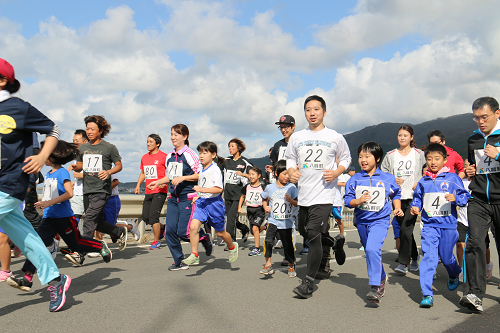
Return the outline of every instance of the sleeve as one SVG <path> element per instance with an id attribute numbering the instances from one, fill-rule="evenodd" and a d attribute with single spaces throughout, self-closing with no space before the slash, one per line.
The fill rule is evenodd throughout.
<path id="1" fill-rule="evenodd" d="M 122 158 L 121 157 L 116 146 L 114 145 L 112 145 L 111 151 L 110 153 L 111 161 L 114 163 L 121 161 Z"/>
<path id="2" fill-rule="evenodd" d="M 298 134 L 292 134 L 289 141 L 286 151 L 285 150 L 286 166 L 287 170 L 291 168 L 292 168 L 296 169 L 298 164 L 299 159 L 298 152 L 295 146 L 295 136 Z"/>
<path id="3" fill-rule="evenodd" d="M 77 158 L 76 156 L 76 161 L 79 162 L 83 162 L 84 149 L 83 151 L 82 146 L 83 146 L 82 144 L 79 148 L 80 154 L 78 154 Z"/>
<path id="4" fill-rule="evenodd" d="M 190 167 L 194 174 L 198 174 L 200 172 L 199 165 L 200 167 L 200 162 L 198 156 L 192 149 L 189 148 L 183 153 Z"/>
<path id="5" fill-rule="evenodd" d="M 463 183 L 458 176 L 458 175 L 454 174 L 454 175 L 456 179 L 452 182 L 454 183 L 456 188 L 455 189 L 454 193 L 455 197 L 455 201 L 457 205 L 462 207 L 466 206 L 470 197 L 470 193 L 464 188 Z"/>
<path id="6" fill-rule="evenodd" d="M 247 188 L 247 186 L 243 186 L 241 189 L 241 194 L 246 196 Z"/>
<path id="7" fill-rule="evenodd" d="M 276 163 L 278 159 L 279 148 L 277 148 L 277 142 L 273 147 L 269 158 L 270 158 L 272 164 Z"/>
<path id="8" fill-rule="evenodd" d="M 399 186 L 397 184 L 393 175 L 391 175 L 390 189 L 391 193 L 390 196 L 391 200 L 401 200 L 401 190 Z"/>
<path id="9" fill-rule="evenodd" d="M 474 150 L 471 149 L 471 142 L 470 144 L 471 139 L 469 137 L 468 142 L 468 148 L 467 146 L 468 153 L 467 151 L 468 156 L 467 157 L 470 164 L 470 165 L 474 165 L 476 164 Z"/>
<path id="10" fill-rule="evenodd" d="M 26 131 L 36 132 L 57 138 L 58 139 L 60 135 L 60 131 L 57 125 L 37 109 L 31 105 L 29 105 L 26 115 L 24 123 L 24 127 L 22 129 Z"/>
<path id="11" fill-rule="evenodd" d="M 265 190 L 264 188 L 264 190 L 261 194 L 262 199 L 267 199 L 269 196 L 268 188 L 267 186 Z"/>
<path id="12" fill-rule="evenodd" d="M 292 198 L 292 199 L 296 200 L 298 197 L 298 191 L 296 186 L 294 184 L 292 187 L 292 191 L 290 195 Z"/>
<path id="13" fill-rule="evenodd" d="M 144 168 L 144 162 L 143 164 L 144 157 L 142 157 L 140 163 L 140 170 L 142 170 L 143 172 Z"/>
<path id="14" fill-rule="evenodd" d="M 356 199 L 355 192 L 355 182 L 354 177 L 352 177 L 347 181 L 345 189 L 346 187 L 344 198 L 344 205 L 349 208 L 353 208 L 350 204 L 350 202 L 354 199 Z"/>
<path id="15" fill-rule="evenodd" d="M 349 170 L 348 169 L 351 163 L 351 157 L 348 145 L 343 135 L 340 135 L 340 139 L 338 144 L 338 149 L 339 155 L 338 153 L 339 162 L 339 166 L 344 166 L 345 170 Z"/>
<path id="16" fill-rule="evenodd" d="M 71 178 L 69 173 L 66 169 L 62 168 L 60 169 L 63 170 L 61 173 L 59 178 L 62 180 L 62 183 L 67 180 L 71 181 Z"/>
<path id="17" fill-rule="evenodd" d="M 223 186 L 222 173 L 219 168 L 215 165 L 217 167 L 213 170 L 215 170 L 215 172 L 213 172 L 213 186 L 216 187 L 223 189 L 224 188 Z"/>
<path id="18" fill-rule="evenodd" d="M 380 166 L 381 171 L 385 172 L 386 173 L 392 174 L 392 170 L 389 169 L 391 169 L 390 164 L 390 158 L 388 154 L 386 154 Z"/>
<path id="19" fill-rule="evenodd" d="M 455 169 L 459 172 L 465 172 L 464 169 L 464 162 L 461 156 L 456 152 L 455 153 L 456 158 L 455 163 Z M 498 160 L 498 155 L 497 158 Z"/>
<path id="20" fill-rule="evenodd" d="M 410 207 L 416 207 L 420 210 L 418 211 L 422 210 L 423 201 L 422 200 L 424 195 L 423 186 L 421 182 L 424 178 L 420 178 L 422 179 L 418 182 L 413 195 L 413 199 Z"/>

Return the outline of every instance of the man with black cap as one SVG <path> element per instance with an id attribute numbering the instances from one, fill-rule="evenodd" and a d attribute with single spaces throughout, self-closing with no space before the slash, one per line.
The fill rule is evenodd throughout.
<path id="1" fill-rule="evenodd" d="M 295 118 L 289 115 L 284 115 L 280 117 L 279 121 L 275 123 L 278 127 L 284 138 L 275 143 L 270 156 L 271 163 L 273 164 L 280 160 L 284 160 L 285 151 L 289 141 L 290 137 L 294 132 L 295 128 Z"/>

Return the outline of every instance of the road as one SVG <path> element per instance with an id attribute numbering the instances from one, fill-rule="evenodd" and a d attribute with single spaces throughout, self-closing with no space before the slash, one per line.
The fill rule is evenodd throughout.
<path id="1" fill-rule="evenodd" d="M 365 296 L 369 290 L 364 253 L 359 250 L 359 238 L 355 229 L 347 229 L 346 246 L 347 260 L 342 267 L 333 262 L 331 279 L 319 282 L 311 299 L 298 299 L 292 291 L 300 282 L 299 278 L 288 278 L 285 268 L 268 278 L 258 273 L 264 264 L 264 257 L 248 257 L 252 238 L 241 247 L 238 261 L 231 265 L 227 260 L 229 254 L 217 246 L 211 258 L 200 253 L 201 264 L 184 271 L 169 272 L 166 268 L 174 262 L 164 242 L 162 250 L 150 251 L 147 244 L 138 244 L 131 240 L 123 252 L 118 252 L 116 244 L 112 244 L 113 260 L 107 265 L 99 258 L 87 258 L 83 267 L 74 267 L 59 254 L 56 261 L 62 272 L 71 276 L 73 280 L 65 306 L 61 312 L 51 314 L 48 310 L 49 294 L 36 278 L 30 294 L 10 287 L 5 283 L 0 284 L 2 304 L 0 308 L 0 325 L 4 332 L 23 332 L 29 330 L 39 332 L 82 332 L 97 331 L 136 332 L 178 332 L 182 331 L 229 332 L 249 331 L 294 332 L 324 331 L 339 332 L 363 332 L 370 331 L 393 332 L 409 331 L 436 332 L 499 332 L 500 298 L 498 264 L 494 242 L 492 242 L 492 256 L 495 266 L 483 304 L 486 311 L 482 314 L 473 314 L 458 305 L 462 286 L 452 293 L 446 289 L 447 275 L 443 266 L 438 266 L 434 289 L 434 308 L 420 310 L 421 293 L 417 274 L 411 272 L 403 277 L 392 272 L 397 265 L 391 228 L 383 249 L 383 262 L 389 278 L 385 296 L 379 306 L 366 301 Z M 302 245 L 297 244 L 298 277 L 305 276 L 306 256 L 298 255 Z M 12 270 L 19 275 L 24 258 L 13 259 Z M 274 250 L 273 261 L 276 269 L 283 258 L 281 250 Z M 186 254 L 190 245 L 184 244 Z"/>

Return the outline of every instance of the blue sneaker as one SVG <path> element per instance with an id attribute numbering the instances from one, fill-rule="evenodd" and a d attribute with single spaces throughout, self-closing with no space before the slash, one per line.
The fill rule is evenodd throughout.
<path id="1" fill-rule="evenodd" d="M 449 279 L 447 285 L 449 290 L 452 291 L 458 288 L 459 282 L 459 278 L 458 276 L 456 277 L 449 277 Z"/>
<path id="2" fill-rule="evenodd" d="M 302 255 L 308 254 L 309 248 L 310 247 L 305 247 L 298 253 Z"/>
<path id="3" fill-rule="evenodd" d="M 159 241 L 153 241 L 153 242 L 149 248 L 151 250 L 157 250 L 161 249 L 161 242 Z"/>
<path id="4" fill-rule="evenodd" d="M 179 265 L 174 264 L 168 268 L 168 270 L 173 271 L 183 270 L 187 270 L 189 267 L 189 266 L 181 262 Z"/>
<path id="5" fill-rule="evenodd" d="M 206 236 L 203 240 L 200 241 L 204 248 L 205 248 L 206 254 L 208 256 L 210 256 L 212 253 L 213 249 L 212 240 L 211 242 L 211 237 Z"/>
<path id="6" fill-rule="evenodd" d="M 433 306 L 433 296 L 423 296 L 423 298 L 421 302 L 420 303 L 420 307 L 423 308 L 429 308 Z"/>
<path id="7" fill-rule="evenodd" d="M 260 256 L 261 254 L 260 249 L 256 248 L 252 249 L 248 255 L 251 256 Z"/>
<path id="8" fill-rule="evenodd" d="M 60 281 L 54 286 L 49 286 L 48 289 L 50 293 L 51 300 L 49 306 L 49 311 L 54 312 L 60 310 L 65 303 L 66 299 L 66 292 L 69 288 L 71 284 L 71 277 L 66 275 L 62 274 L 60 276 Z"/>

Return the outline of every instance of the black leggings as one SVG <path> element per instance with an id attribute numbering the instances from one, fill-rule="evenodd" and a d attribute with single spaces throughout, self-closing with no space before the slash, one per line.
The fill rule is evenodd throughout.
<path id="1" fill-rule="evenodd" d="M 401 208 L 404 213 L 404 217 L 395 217 L 400 226 L 400 247 L 398 261 L 401 264 L 408 266 L 410 263 L 410 257 L 414 260 L 418 260 L 418 252 L 414 238 L 413 233 L 414 228 L 417 217 L 417 215 L 411 215 L 410 211 L 412 199 L 405 199 L 401 201 Z"/>
<path id="2" fill-rule="evenodd" d="M 292 232 L 292 228 L 286 229 L 278 229 L 275 224 L 269 223 L 266 233 L 264 251 L 264 256 L 269 259 L 272 255 L 272 251 L 274 244 L 274 240 L 278 234 L 282 240 L 285 258 L 289 263 L 294 264 L 295 262 L 295 250 L 293 242 Z"/>
<path id="3" fill-rule="evenodd" d="M 230 234 L 233 241 L 237 240 L 236 239 L 236 229 L 239 229 L 243 235 L 250 231 L 248 227 L 244 224 L 238 221 L 238 214 L 237 210 L 238 208 L 239 200 L 225 200 L 225 204 L 227 213 L 226 231 Z"/>

